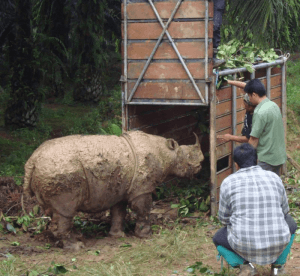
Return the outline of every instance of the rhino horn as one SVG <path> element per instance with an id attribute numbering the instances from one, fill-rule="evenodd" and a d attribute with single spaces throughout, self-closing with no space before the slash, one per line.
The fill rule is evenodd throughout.
<path id="1" fill-rule="evenodd" d="M 195 134 L 196 140 L 195 146 L 201 147 L 200 146 L 200 144 L 198 136 L 193 132 L 194 136 Z"/>

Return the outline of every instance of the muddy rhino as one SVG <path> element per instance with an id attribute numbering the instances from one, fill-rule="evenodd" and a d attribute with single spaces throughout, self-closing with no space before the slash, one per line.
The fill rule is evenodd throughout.
<path id="1" fill-rule="evenodd" d="M 129 131 L 121 136 L 87 135 L 73 135 L 46 141 L 38 148 L 34 152 L 25 165 L 24 192 L 30 195 L 36 194 L 37 200 L 44 210 L 49 210 L 52 217 L 50 229 L 55 236 L 62 237 L 68 233 L 72 225 L 72 219 L 77 212 L 95 213 L 110 209 L 112 221 L 110 235 L 117 236 L 123 236 L 123 223 L 126 213 L 127 203 L 137 216 L 135 235 L 139 237 L 148 237 L 151 233 L 149 215 L 152 204 L 152 193 L 158 185 L 162 183 L 167 176 L 190 177 L 199 172 L 201 168 L 201 163 L 204 159 L 197 135 L 195 145 L 179 146 L 175 140 L 147 134 L 140 131 Z"/>

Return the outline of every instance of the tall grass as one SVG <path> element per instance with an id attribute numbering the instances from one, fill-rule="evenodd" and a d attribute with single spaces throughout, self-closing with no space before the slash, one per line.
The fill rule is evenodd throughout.
<path id="1" fill-rule="evenodd" d="M 295 112 L 300 118 L 300 59 L 296 59 L 287 62 L 287 104 L 288 108 Z"/>
<path id="2" fill-rule="evenodd" d="M 288 113 L 287 124 L 288 128 L 287 137 L 287 148 L 291 156 L 300 164 L 300 151 L 298 145 L 300 146 L 300 140 L 298 141 L 300 133 L 300 59 L 295 59 L 287 61 L 287 103 Z"/>

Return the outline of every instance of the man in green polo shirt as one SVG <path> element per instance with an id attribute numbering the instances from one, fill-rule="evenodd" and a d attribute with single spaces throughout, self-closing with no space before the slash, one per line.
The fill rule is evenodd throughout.
<path id="1" fill-rule="evenodd" d="M 265 88 L 259 79 L 253 79 L 246 84 L 244 91 L 247 93 L 252 104 L 257 105 L 254 111 L 253 117 L 252 128 L 250 135 L 249 143 L 257 149 L 258 157 L 258 165 L 262 167 L 263 169 L 275 172 L 279 175 L 280 168 L 286 161 L 285 139 L 283 122 L 281 112 L 277 104 L 271 101 L 267 97 Z"/>

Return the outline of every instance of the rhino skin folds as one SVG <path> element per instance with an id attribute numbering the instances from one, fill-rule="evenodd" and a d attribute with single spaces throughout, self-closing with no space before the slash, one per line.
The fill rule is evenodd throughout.
<path id="1" fill-rule="evenodd" d="M 140 131 L 129 131 L 120 136 L 106 135 L 73 135 L 46 141 L 38 148 L 34 152 L 25 165 L 24 192 L 30 195 L 35 195 L 40 205 L 52 215 L 50 229 L 56 237 L 63 237 L 70 231 L 73 218 L 78 211 L 90 213 L 97 213 L 111 208 L 112 223 L 110 233 L 114 236 L 123 236 L 123 223 L 126 213 L 126 207 L 128 203 L 131 209 L 137 213 L 135 233 L 138 237 L 148 237 L 151 233 L 149 217 L 152 200 L 151 194 L 159 184 L 163 182 L 166 177 L 172 175 L 180 177 L 191 177 L 201 170 L 201 163 L 204 159 L 197 135 L 195 145 L 181 146 L 174 140 L 144 133 Z"/>

